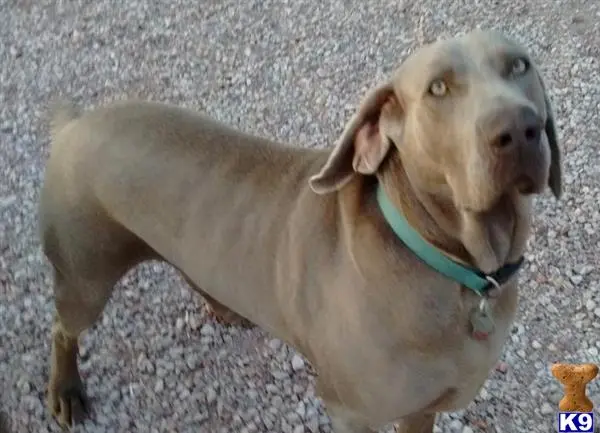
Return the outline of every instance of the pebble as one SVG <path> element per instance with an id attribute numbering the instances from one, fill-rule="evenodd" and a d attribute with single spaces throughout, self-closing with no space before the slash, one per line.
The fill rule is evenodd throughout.
<path id="1" fill-rule="evenodd" d="M 206 400 L 208 404 L 210 404 L 214 402 L 217 398 L 217 392 L 211 387 L 209 387 L 206 391 Z"/>
<path id="2" fill-rule="evenodd" d="M 281 340 L 277 339 L 271 339 L 268 344 L 270 348 L 274 351 L 278 351 L 282 346 L 282 344 Z"/>
<path id="3" fill-rule="evenodd" d="M 498 362 L 496 365 L 496 371 L 503 373 L 505 373 L 507 372 L 509 367 L 507 363 L 503 362 Z"/>
<path id="4" fill-rule="evenodd" d="M 317 416 L 311 416 L 313 417 L 309 417 L 306 423 L 306 426 L 310 432 L 311 433 L 318 433 L 319 431 L 319 420 Z"/>
<path id="5" fill-rule="evenodd" d="M 488 400 L 490 397 L 489 393 L 485 388 L 481 388 L 480 392 L 479 393 L 479 397 L 483 400 Z"/>
<path id="6" fill-rule="evenodd" d="M 282 407 L 283 405 L 283 400 L 281 396 L 279 395 L 275 395 L 271 400 L 271 406 L 276 409 L 278 409 Z"/>
<path id="7" fill-rule="evenodd" d="M 455 419 L 451 421 L 449 426 L 452 432 L 460 433 L 461 432 L 463 428 L 463 424 L 460 420 L 456 419 Z"/>
<path id="8" fill-rule="evenodd" d="M 211 336 L 215 335 L 215 330 L 213 326 L 209 324 L 204 324 L 201 329 L 201 335 L 206 336 Z"/>
<path id="9" fill-rule="evenodd" d="M 303 370 L 305 367 L 305 362 L 303 358 L 299 355 L 298 354 L 294 354 L 291 363 L 293 370 L 296 371 Z"/>
<path id="10" fill-rule="evenodd" d="M 296 413 L 302 418 L 304 418 L 306 414 L 306 408 L 303 402 L 300 402 L 297 407 L 296 409 Z"/>
<path id="11" fill-rule="evenodd" d="M 545 415 L 548 415 L 553 413 L 556 412 L 557 409 L 546 402 L 544 402 L 541 407 L 541 413 Z"/>
<path id="12" fill-rule="evenodd" d="M 281 370 L 275 370 L 270 374 L 277 380 L 284 380 L 288 378 L 288 373 Z"/>
<path id="13" fill-rule="evenodd" d="M 195 331 L 199 329 L 202 325 L 202 323 L 200 319 L 197 315 L 191 315 L 188 322 L 191 329 Z"/>
<path id="14" fill-rule="evenodd" d="M 164 389 L 164 381 L 162 378 L 158 378 L 155 385 L 154 390 L 157 393 L 161 393 Z"/>

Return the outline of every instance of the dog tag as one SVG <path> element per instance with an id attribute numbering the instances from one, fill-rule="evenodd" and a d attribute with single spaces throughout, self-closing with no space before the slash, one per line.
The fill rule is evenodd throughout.
<path id="1" fill-rule="evenodd" d="M 472 328 L 472 335 L 475 340 L 485 340 L 494 329 L 495 325 L 492 316 L 491 306 L 486 298 L 482 298 L 478 306 L 473 309 L 470 316 L 470 321 Z"/>

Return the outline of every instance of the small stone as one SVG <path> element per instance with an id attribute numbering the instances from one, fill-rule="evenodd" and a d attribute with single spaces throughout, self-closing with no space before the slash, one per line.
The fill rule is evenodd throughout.
<path id="1" fill-rule="evenodd" d="M 177 318 L 176 323 L 176 329 L 178 330 L 182 330 L 185 324 L 185 322 L 183 318 Z"/>
<path id="2" fill-rule="evenodd" d="M 460 420 L 456 419 L 455 419 L 451 421 L 449 425 L 452 432 L 459 433 L 461 432 L 463 428 L 463 424 Z"/>
<path id="3" fill-rule="evenodd" d="M 472 428 L 468 426 L 464 426 L 463 430 L 462 428 L 462 433 L 474 433 L 473 429 Z"/>
<path id="4" fill-rule="evenodd" d="M 278 409 L 282 407 L 283 403 L 283 400 L 281 396 L 277 395 L 271 399 L 271 406 Z"/>
<path id="5" fill-rule="evenodd" d="M 592 300 L 591 299 L 587 301 L 585 305 L 587 310 L 591 312 L 596 308 L 596 303 Z"/>
<path id="6" fill-rule="evenodd" d="M 300 384 L 294 384 L 293 387 L 293 392 L 296 394 L 303 394 L 305 387 Z"/>
<path id="7" fill-rule="evenodd" d="M 208 404 L 210 404 L 217 400 L 217 394 L 215 390 L 211 387 L 209 387 L 206 392 L 206 399 Z"/>
<path id="8" fill-rule="evenodd" d="M 300 355 L 296 354 L 295 354 L 292 359 L 291 363 L 294 371 L 299 371 L 304 369 L 305 367 L 305 363 L 303 359 Z"/>
<path id="9" fill-rule="evenodd" d="M 481 399 L 483 400 L 487 400 L 491 397 L 490 396 L 488 392 L 485 388 L 482 388 L 479 394 Z"/>
<path id="10" fill-rule="evenodd" d="M 594 314 L 598 317 L 600 318 L 600 307 L 594 309 Z"/>
<path id="11" fill-rule="evenodd" d="M 294 428 L 293 433 L 305 433 L 305 430 L 304 425 L 300 424 Z"/>
<path id="12" fill-rule="evenodd" d="M 204 324 L 201 329 L 201 335 L 206 336 L 212 336 L 215 334 L 215 330 L 213 326 L 209 324 Z"/>
<path id="13" fill-rule="evenodd" d="M 317 416 L 313 416 L 307 420 L 306 425 L 308 429 L 311 433 L 318 433 L 319 431 L 319 420 Z"/>
<path id="14" fill-rule="evenodd" d="M 197 354 L 191 354 L 186 357 L 186 362 L 187 366 L 191 369 L 195 369 L 198 366 L 199 362 L 199 358 Z"/>
<path id="15" fill-rule="evenodd" d="M 281 340 L 277 339 L 271 339 L 268 344 L 271 349 L 275 351 L 279 350 L 281 348 L 282 344 Z"/>
<path id="16" fill-rule="evenodd" d="M 159 378 L 156 383 L 154 389 L 155 392 L 159 393 L 163 391 L 164 389 L 164 380 L 161 378 Z"/>
<path id="17" fill-rule="evenodd" d="M 292 412 L 286 415 L 286 417 L 288 422 L 292 425 L 297 425 L 302 423 L 302 421 L 299 416 L 294 412 Z"/>
<path id="18" fill-rule="evenodd" d="M 326 426 L 331 424 L 330 418 L 328 416 L 324 415 L 320 415 L 319 418 L 319 424 L 322 426 Z"/>
<path id="19" fill-rule="evenodd" d="M 189 320 L 189 325 L 191 329 L 195 331 L 199 329 L 202 323 L 201 323 L 200 319 L 196 315 L 192 315 Z"/>
<path id="20" fill-rule="evenodd" d="M 540 342 L 536 340 L 533 340 L 532 345 L 533 349 L 538 350 L 542 348 L 542 346 Z"/>
<path id="21" fill-rule="evenodd" d="M 555 412 L 555 408 L 552 407 L 549 403 L 545 402 L 544 402 L 541 407 L 541 413 L 545 415 L 547 415 L 551 414 Z"/>
<path id="22" fill-rule="evenodd" d="M 571 282 L 576 285 L 578 285 L 583 281 L 583 277 L 579 275 L 572 275 L 570 278 Z"/>
<path id="23" fill-rule="evenodd" d="M 29 382 L 26 377 L 22 377 L 18 382 L 17 385 L 20 390 L 23 394 L 29 394 L 30 390 L 31 392 L 31 387 Z"/>
<path id="24" fill-rule="evenodd" d="M 283 380 L 289 378 L 288 373 L 285 372 L 280 370 L 275 370 L 272 372 L 272 376 L 277 380 Z"/>
<path id="25" fill-rule="evenodd" d="M 274 423 L 273 419 L 269 416 L 265 415 L 262 420 L 263 422 L 263 423 L 268 430 L 272 430 Z"/>

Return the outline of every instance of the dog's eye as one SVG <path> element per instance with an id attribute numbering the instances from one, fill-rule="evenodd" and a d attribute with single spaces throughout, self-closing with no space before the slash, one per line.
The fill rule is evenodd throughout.
<path id="1" fill-rule="evenodd" d="M 517 58 L 512 61 L 512 63 L 510 67 L 510 75 L 513 76 L 519 76 L 524 74 L 529 68 L 529 63 L 526 59 L 522 58 Z"/>
<path id="2" fill-rule="evenodd" d="M 448 91 L 448 88 L 445 82 L 441 79 L 436 79 L 430 84 L 429 89 L 429 93 L 434 96 L 438 97 L 442 97 L 446 95 Z"/>

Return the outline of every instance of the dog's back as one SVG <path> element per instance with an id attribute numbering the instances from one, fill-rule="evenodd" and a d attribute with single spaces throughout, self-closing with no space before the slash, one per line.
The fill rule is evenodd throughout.
<path id="1" fill-rule="evenodd" d="M 297 198 L 303 195 L 318 200 L 308 189 L 307 179 L 327 155 L 322 151 L 289 147 L 237 131 L 189 110 L 159 103 L 134 101 L 116 103 L 81 114 L 77 107 L 67 104 L 56 106 L 51 124 L 53 140 L 42 192 L 40 214 L 43 249 L 53 264 L 69 277 L 84 279 L 100 305 L 120 276 L 137 263 L 152 258 L 164 259 L 175 266 L 203 290 L 251 319 L 257 313 L 247 308 L 263 308 L 239 291 L 239 281 L 251 281 L 271 295 L 277 272 L 275 251 L 285 251 L 289 236 L 288 222 L 297 207 Z M 246 267 L 247 256 L 263 256 Z M 256 298 L 257 289 L 246 294 Z M 280 314 L 274 306 L 273 317 Z M 102 280 L 93 285 L 88 280 Z M 270 323 L 262 323 L 268 330 Z"/>

